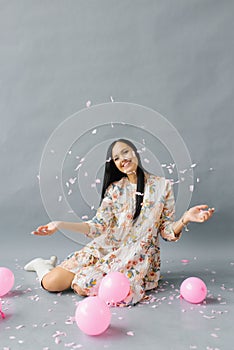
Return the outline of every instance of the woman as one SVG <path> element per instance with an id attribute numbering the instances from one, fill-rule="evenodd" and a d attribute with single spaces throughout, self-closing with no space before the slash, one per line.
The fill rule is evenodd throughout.
<path id="1" fill-rule="evenodd" d="M 57 292 L 72 288 L 78 294 L 82 296 L 97 295 L 99 285 L 102 278 L 110 271 L 118 271 L 123 273 L 129 278 L 131 287 L 128 297 L 123 301 L 123 305 L 135 304 L 143 298 L 146 291 L 157 287 L 160 274 L 160 259 L 159 236 L 168 241 L 177 241 L 181 236 L 182 229 L 190 222 L 204 222 L 212 216 L 215 208 L 207 209 L 208 205 L 198 205 L 187 210 L 179 220 L 174 223 L 174 197 L 170 181 L 148 173 L 142 166 L 140 158 L 136 148 L 129 140 L 119 139 L 111 144 L 107 153 L 101 203 L 94 218 L 86 222 L 76 223 L 57 221 L 40 227 L 32 233 L 43 236 L 53 234 L 60 229 L 73 230 L 84 234 L 94 239 L 79 251 L 73 253 L 59 265 L 55 267 L 57 257 L 53 256 L 50 260 L 35 259 L 24 267 L 29 271 L 36 271 L 44 289 L 53 292 Z"/>

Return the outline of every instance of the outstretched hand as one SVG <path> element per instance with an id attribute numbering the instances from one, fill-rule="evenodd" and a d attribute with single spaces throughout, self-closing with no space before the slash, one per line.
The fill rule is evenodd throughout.
<path id="1" fill-rule="evenodd" d="M 196 205 L 198 206 L 191 207 L 186 213 L 184 217 L 184 220 L 188 222 L 199 222 L 201 223 L 206 221 L 211 218 L 213 214 L 215 209 L 213 208 L 208 208 L 208 205 Z"/>
<path id="2" fill-rule="evenodd" d="M 59 221 L 54 221 L 52 222 L 51 222 L 46 225 L 39 226 L 35 231 L 32 231 L 32 234 L 36 235 L 45 236 L 54 234 L 58 229 L 59 223 Z"/>

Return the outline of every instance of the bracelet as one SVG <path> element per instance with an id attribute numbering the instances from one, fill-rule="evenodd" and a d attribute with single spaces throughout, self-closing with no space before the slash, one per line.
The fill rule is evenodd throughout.
<path id="1" fill-rule="evenodd" d="M 183 216 L 181 220 L 183 226 L 184 226 L 186 232 L 190 231 L 189 230 L 187 225 L 189 224 L 184 223 L 183 218 L 184 220 Z"/>

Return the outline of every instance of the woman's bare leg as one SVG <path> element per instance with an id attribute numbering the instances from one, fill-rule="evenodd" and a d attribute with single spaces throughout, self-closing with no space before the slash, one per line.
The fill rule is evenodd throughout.
<path id="1" fill-rule="evenodd" d="M 75 276 L 75 274 L 71 272 L 60 267 L 55 267 L 43 277 L 41 283 L 43 288 L 48 291 L 53 292 L 59 292 L 64 291 L 71 288 L 71 283 Z"/>

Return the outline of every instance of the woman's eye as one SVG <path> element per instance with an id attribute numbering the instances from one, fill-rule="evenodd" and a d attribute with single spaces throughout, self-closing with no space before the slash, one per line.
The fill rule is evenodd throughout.
<path id="1" fill-rule="evenodd" d="M 114 161 L 117 161 L 118 159 L 119 158 L 114 158 Z"/>
<path id="2" fill-rule="evenodd" d="M 128 150 L 126 150 L 122 153 L 127 154 L 128 152 Z"/>

